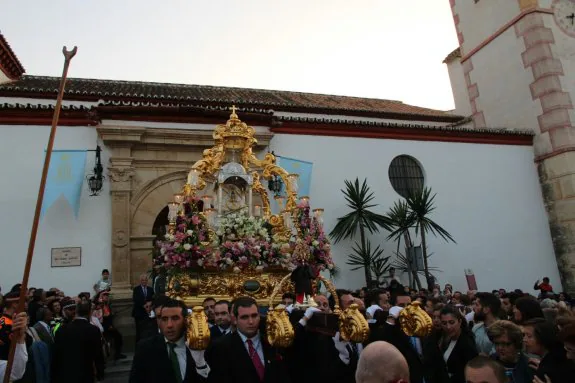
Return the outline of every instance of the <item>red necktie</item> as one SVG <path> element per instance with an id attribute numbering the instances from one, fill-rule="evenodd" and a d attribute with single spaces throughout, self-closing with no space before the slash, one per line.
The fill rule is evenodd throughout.
<path id="1" fill-rule="evenodd" d="M 264 378 L 265 368 L 258 354 L 253 345 L 252 339 L 248 339 L 247 341 L 249 353 L 251 359 L 258 375 L 261 381 L 263 382 Z"/>

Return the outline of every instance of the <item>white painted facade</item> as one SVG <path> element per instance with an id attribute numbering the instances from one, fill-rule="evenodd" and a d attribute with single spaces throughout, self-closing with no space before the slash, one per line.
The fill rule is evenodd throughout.
<path id="1" fill-rule="evenodd" d="M 455 106 L 454 114 L 464 116 L 469 116 L 473 114 L 469 100 L 467 86 L 464 75 L 463 68 L 460 61 L 460 57 L 451 61 L 447 64 Z"/>
<path id="2" fill-rule="evenodd" d="M 430 262 L 444 271 L 437 274 L 442 284 L 448 282 L 460 290 L 466 290 L 464 268 L 474 269 L 480 289 L 507 288 L 521 288 L 529 292 L 535 279 L 546 275 L 558 286 L 558 274 L 545 212 L 530 147 L 371 139 L 286 135 L 274 135 L 270 145 L 278 154 L 314 162 L 311 190 L 311 205 L 324 208 L 326 229 L 333 228 L 337 218 L 347 212 L 342 194 L 345 179 L 367 178 L 379 205 L 378 212 L 383 213 L 400 197 L 393 189 L 388 178 L 388 166 L 395 156 L 405 154 L 415 157 L 423 166 L 427 184 L 437 193 L 437 210 L 433 218 L 453 235 L 458 244 L 453 244 L 431 237 L 428 242 L 430 251 L 435 253 Z M 90 198 L 86 188 L 83 192 L 78 220 L 63 199 L 55 203 L 40 224 L 29 286 L 48 287 L 56 286 L 71 294 L 90 290 L 103 268 L 111 268 L 111 204 L 107 180 L 102 195 Z M 1 126 L 0 175 L 6 181 L 0 192 L 1 227 L 0 240 L 4 245 L 0 273 L 0 283 L 5 290 L 20 281 L 24 264 L 49 126 Z M 98 141 L 95 127 L 60 127 L 54 149 L 93 149 Z M 356 289 L 364 284 L 362 271 L 350 272 L 345 262 L 351 243 L 343 242 L 333 247 L 335 259 L 344 272 L 336 285 Z M 50 251 L 53 247 L 82 246 L 82 267 L 52 268 L 50 264 Z M 94 156 L 88 152 L 86 174 L 93 168 Z M 396 247 L 393 243 L 384 243 L 386 254 L 390 256 Z M 378 242 L 385 242 L 386 233 L 373 237 Z M 183 123 L 180 129 L 203 128 Z M 104 146 L 103 161 L 107 165 L 107 154 Z M 514 273 L 518 265 L 522 266 L 522 272 Z M 164 124 L 156 123 L 160 129 Z"/>
<path id="3" fill-rule="evenodd" d="M 59 287 L 69 294 L 76 294 L 83 291 L 92 291 L 92 285 L 99 279 L 102 268 L 110 268 L 111 240 L 111 203 L 107 182 L 102 193 L 99 197 L 90 197 L 87 187 L 83 189 L 78 219 L 62 196 L 46 213 L 39 226 L 30 278 L 29 286 L 46 288 Z M 22 278 L 43 163 L 50 127 L 46 126 L 0 126 L 0 177 L 4 181 L 0 190 L 0 241 L 4 244 L 1 254 L 0 283 L 5 293 L 13 285 L 20 282 Z M 54 149 L 95 149 L 97 142 L 97 133 L 94 127 L 58 127 Z M 51 249 L 60 247 L 82 247 L 82 265 L 78 267 L 51 267 Z M 90 173 L 94 165 L 94 152 L 88 152 L 86 163 L 86 174 Z M 102 160 L 107 162 L 107 154 L 104 149 Z"/>

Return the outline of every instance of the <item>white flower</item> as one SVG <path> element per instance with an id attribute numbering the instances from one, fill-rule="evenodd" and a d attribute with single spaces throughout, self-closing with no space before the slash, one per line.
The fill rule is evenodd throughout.
<path id="1" fill-rule="evenodd" d="M 186 234 L 190 236 L 193 235 L 193 231 L 191 230 L 187 230 Z"/>
<path id="2" fill-rule="evenodd" d="M 160 254 L 163 255 L 165 254 L 166 250 L 166 249 L 162 247 L 160 250 Z"/>
<path id="3" fill-rule="evenodd" d="M 187 243 L 183 245 L 184 249 L 185 250 L 187 251 L 190 250 L 192 246 L 188 243 Z"/>
<path id="4" fill-rule="evenodd" d="M 197 265 L 201 267 L 203 264 L 204 263 L 202 259 L 198 259 L 197 261 Z"/>
<path id="5" fill-rule="evenodd" d="M 331 270 L 333 269 L 334 265 L 332 264 L 328 264 L 328 269 Z"/>
<path id="6" fill-rule="evenodd" d="M 226 258 L 226 261 L 225 262 L 229 265 L 231 265 L 233 262 L 234 261 L 230 258 Z"/>
<path id="7" fill-rule="evenodd" d="M 176 247 L 176 248 L 180 246 L 181 244 L 177 242 L 174 242 L 174 247 Z"/>
<path id="8" fill-rule="evenodd" d="M 237 266 L 233 268 L 233 272 L 236 273 L 240 273 L 240 271 L 241 271 L 239 267 L 237 267 Z"/>
<path id="9" fill-rule="evenodd" d="M 258 266 L 254 269 L 258 272 L 262 272 L 264 268 L 264 266 L 260 265 L 261 266 Z"/>
<path id="10" fill-rule="evenodd" d="M 316 246 L 320 243 L 316 240 L 314 240 L 313 242 L 312 240 L 312 245 L 315 246 Z"/>
<path id="11" fill-rule="evenodd" d="M 170 240 L 170 234 L 168 233 L 169 234 L 165 234 L 165 236 L 164 236 L 166 240 Z"/>

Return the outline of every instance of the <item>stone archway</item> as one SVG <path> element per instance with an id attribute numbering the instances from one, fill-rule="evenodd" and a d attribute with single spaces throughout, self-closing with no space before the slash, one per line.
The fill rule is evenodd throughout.
<path id="1" fill-rule="evenodd" d="M 149 270 L 151 266 L 151 262 L 153 241 L 156 237 L 152 231 L 158 214 L 164 209 L 169 201 L 173 200 L 173 195 L 180 192 L 185 182 L 187 171 L 176 171 L 159 177 L 143 186 L 138 192 L 134 193 L 131 203 L 131 233 L 130 242 L 131 280 L 133 284 L 137 279 L 140 274 Z"/>

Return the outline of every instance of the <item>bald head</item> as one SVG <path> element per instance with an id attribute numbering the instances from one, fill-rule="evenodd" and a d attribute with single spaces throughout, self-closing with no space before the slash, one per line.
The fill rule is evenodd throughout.
<path id="1" fill-rule="evenodd" d="M 377 341 L 368 345 L 361 354 L 356 371 L 356 383 L 384 383 L 398 381 L 409 382 L 409 370 L 407 362 L 401 353 L 392 344 L 382 341 Z"/>

